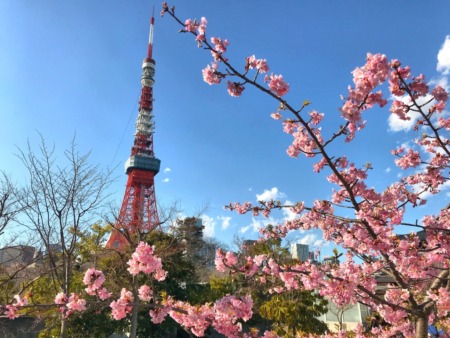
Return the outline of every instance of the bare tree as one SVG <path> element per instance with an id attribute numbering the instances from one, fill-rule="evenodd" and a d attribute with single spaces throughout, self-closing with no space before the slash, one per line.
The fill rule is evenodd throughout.
<path id="1" fill-rule="evenodd" d="M 64 152 L 64 161 L 57 161 L 54 145 L 49 149 L 41 135 L 38 153 L 34 151 L 29 142 L 26 151 L 20 150 L 19 156 L 28 172 L 28 182 L 21 192 L 20 204 L 23 208 L 24 219 L 19 222 L 38 236 L 45 251 L 45 260 L 48 264 L 49 272 L 55 289 L 59 289 L 66 294 L 71 293 L 72 272 L 76 256 L 76 246 L 80 233 L 95 222 L 96 213 L 102 208 L 107 197 L 107 189 L 111 183 L 110 172 L 101 170 L 100 168 L 89 163 L 89 153 L 80 155 L 76 148 L 75 139 L 71 141 L 70 148 Z M 61 337 L 66 337 L 66 329 L 65 320 L 61 320 Z"/>
<path id="2" fill-rule="evenodd" d="M 7 174 L 2 171 L 0 174 L 0 236 L 2 236 L 6 227 L 10 222 L 14 220 L 17 214 L 21 211 L 21 207 L 18 201 L 16 191 L 16 187 L 12 183 L 10 178 Z"/>

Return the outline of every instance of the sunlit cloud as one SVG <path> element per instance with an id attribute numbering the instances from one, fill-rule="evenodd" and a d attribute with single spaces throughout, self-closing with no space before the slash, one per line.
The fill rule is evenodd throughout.
<path id="1" fill-rule="evenodd" d="M 450 181 L 446 181 L 445 183 L 441 184 L 438 188 L 439 190 L 443 192 L 444 191 L 450 190 Z M 423 199 L 427 199 L 431 198 L 436 195 L 431 193 L 428 191 L 427 191 L 422 194 L 419 196 Z M 449 193 L 446 193 L 446 197 L 447 195 Z M 415 188 L 418 189 L 418 188 L 419 187 Z"/>
<path id="2" fill-rule="evenodd" d="M 420 113 L 415 111 L 408 111 L 407 116 L 411 119 L 407 120 L 403 120 L 399 118 L 396 114 L 390 113 L 388 120 L 389 130 L 393 132 L 408 131 L 412 129 L 420 115 Z M 422 105 L 423 104 L 431 99 L 431 95 L 427 95 L 426 97 L 422 97 L 416 100 L 418 104 Z M 410 103 L 409 102 L 409 97 L 405 95 L 406 96 L 400 97 L 391 97 L 394 99 L 401 101 L 406 104 Z M 426 112 L 430 104 L 423 107 Z"/>
<path id="3" fill-rule="evenodd" d="M 447 35 L 443 44 L 441 48 L 438 53 L 437 58 L 438 61 L 436 69 L 440 72 L 445 75 L 448 75 L 450 72 L 450 35 Z"/>
<path id="4" fill-rule="evenodd" d="M 231 217 L 221 216 L 216 217 L 221 221 L 221 229 L 226 230 L 230 225 Z"/>
<path id="5" fill-rule="evenodd" d="M 256 194 L 256 199 L 259 201 L 264 201 L 277 200 L 285 197 L 285 194 L 279 191 L 277 187 L 273 187 L 272 189 L 268 190 L 267 189 L 261 194 Z"/>
<path id="6" fill-rule="evenodd" d="M 308 234 L 304 236 L 299 240 L 297 242 L 298 244 L 302 244 L 314 247 L 320 248 L 326 245 L 327 243 L 325 240 L 318 238 L 319 237 L 315 234 Z"/>
<path id="7" fill-rule="evenodd" d="M 289 208 L 283 208 L 282 211 L 284 216 L 283 221 L 283 223 L 287 221 L 291 221 L 298 217 L 298 214 L 294 212 Z M 286 200 L 285 203 L 287 205 L 293 205 L 294 203 L 288 200 Z"/>
<path id="8" fill-rule="evenodd" d="M 202 223 L 204 227 L 203 234 L 204 237 L 214 237 L 215 233 L 215 226 L 216 224 L 215 219 L 207 215 L 201 215 L 200 218 L 202 219 Z"/>
<path id="9" fill-rule="evenodd" d="M 440 75 L 429 82 L 429 85 L 439 85 L 448 90 L 448 80 L 446 77 L 450 72 L 450 34 L 446 38 L 437 55 L 437 64 L 436 68 Z M 420 112 L 409 111 L 407 115 L 411 120 L 402 120 L 395 114 L 390 114 L 388 120 L 389 130 L 393 132 L 403 131 L 407 131 L 411 130 L 420 116 Z M 425 97 L 421 97 L 416 101 L 420 105 L 424 104 L 432 99 L 432 95 L 426 95 Z M 400 97 L 391 97 L 392 100 L 396 99 L 408 104 L 410 99 L 408 95 Z M 422 107 L 422 111 L 428 111 L 433 102 L 430 103 Z"/>

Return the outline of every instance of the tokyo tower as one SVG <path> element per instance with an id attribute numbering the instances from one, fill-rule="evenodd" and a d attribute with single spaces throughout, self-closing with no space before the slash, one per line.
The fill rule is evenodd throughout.
<path id="1" fill-rule="evenodd" d="M 153 107 L 153 91 L 155 68 L 155 62 L 152 57 L 153 41 L 154 15 L 152 15 L 150 26 L 150 30 L 147 55 L 143 61 L 141 82 L 142 86 L 139 104 L 138 116 L 135 124 L 136 130 L 134 137 L 134 143 L 131 149 L 131 154 L 125 164 L 125 171 L 128 176 L 126 187 L 122 204 L 114 229 L 106 244 L 106 248 L 122 251 L 129 245 L 124 233 L 134 235 L 152 230 L 160 225 L 157 209 L 154 185 L 154 177 L 159 172 L 160 166 L 160 160 L 154 156 L 153 143 L 154 122 Z"/>

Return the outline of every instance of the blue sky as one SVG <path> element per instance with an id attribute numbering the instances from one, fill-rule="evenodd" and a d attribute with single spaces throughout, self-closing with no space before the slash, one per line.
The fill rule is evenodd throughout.
<path id="1" fill-rule="evenodd" d="M 122 170 L 132 143 L 140 89 L 141 61 L 145 57 L 152 1 L 109 1 L 5 0 L 0 3 L 0 140 L 1 168 L 20 182 L 24 174 L 16 155 L 17 147 L 24 148 L 28 138 L 33 144 L 39 141 L 38 132 L 61 151 L 67 146 L 75 133 L 81 152 L 92 151 L 91 161 L 105 167 L 117 167 L 114 200 L 120 205 L 126 180 Z M 179 27 L 168 17 L 156 17 L 155 25 L 154 57 L 156 61 L 156 83 L 154 89 L 154 110 L 156 123 L 155 152 L 163 168 L 156 178 L 156 193 L 161 206 L 167 207 L 176 202 L 185 215 L 193 215 L 207 206 L 204 218 L 208 234 L 229 243 L 234 234 L 247 238 L 256 238 L 255 228 L 265 222 L 262 218 L 238 215 L 222 210 L 231 201 L 250 201 L 269 196 L 291 201 L 311 201 L 329 196 L 332 188 L 323 175 L 312 174 L 312 161 L 302 158 L 295 160 L 288 157 L 285 152 L 291 138 L 282 132 L 280 123 L 269 118 L 278 104 L 249 87 L 240 99 L 229 97 L 224 86 L 210 86 L 202 81 L 201 71 L 211 60 L 210 53 L 197 48 L 192 36 L 177 33 Z M 450 1 L 270 1 L 266 0 L 230 1 L 175 1 L 177 14 L 183 19 L 206 17 L 209 21 L 207 35 L 229 38 L 228 57 L 234 64 L 243 66 L 245 57 L 254 54 L 259 58 L 266 58 L 273 73 L 282 74 L 292 89 L 286 97 L 295 107 L 308 98 L 312 103 L 311 108 L 323 112 L 330 132 L 341 123 L 339 115 L 340 95 L 346 95 L 353 68 L 364 64 L 366 53 L 382 53 L 410 65 L 414 74 L 424 73 L 430 81 L 448 84 L 450 37 Z M 345 154 L 358 165 L 370 162 L 375 166 L 368 179 L 371 185 L 381 188 L 396 180 L 400 172 L 395 166 L 389 151 L 409 140 L 408 126 L 389 121 L 389 109 L 374 109 L 367 113 L 368 127 L 350 144 L 337 143 L 334 149 L 339 156 Z M 314 246 L 320 244 L 320 234 L 311 232 L 291 238 Z M 443 198 L 431 198 L 426 210 L 417 211 L 417 215 L 435 210 L 450 199 L 445 193 Z M 279 214 L 269 222 L 277 222 L 286 215 Z M 437 71 L 440 50 L 440 67 Z"/>

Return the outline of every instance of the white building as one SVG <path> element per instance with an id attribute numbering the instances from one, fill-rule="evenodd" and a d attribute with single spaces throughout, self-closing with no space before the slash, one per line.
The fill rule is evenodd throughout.
<path id="1" fill-rule="evenodd" d="M 306 261 L 311 258 L 312 259 L 311 253 L 309 251 L 309 246 L 304 244 L 300 244 L 296 243 L 297 244 L 291 244 L 291 254 L 292 258 L 297 259 L 298 259 L 303 262 Z"/>

